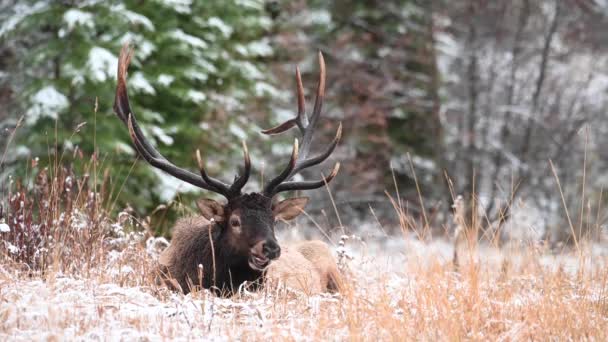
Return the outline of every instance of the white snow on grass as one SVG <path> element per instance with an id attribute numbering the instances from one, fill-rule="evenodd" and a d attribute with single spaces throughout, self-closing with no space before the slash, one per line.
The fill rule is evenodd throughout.
<path id="1" fill-rule="evenodd" d="M 107 49 L 100 47 L 93 47 L 89 53 L 88 60 L 86 64 L 90 76 L 95 81 L 104 82 L 110 78 L 115 78 L 115 74 L 118 66 L 118 58 Z"/>
<path id="2" fill-rule="evenodd" d="M 46 86 L 38 91 L 30 98 L 31 106 L 26 113 L 26 123 L 33 126 L 40 118 L 47 117 L 54 119 L 58 117 L 59 113 L 64 110 L 69 106 L 69 102 L 66 96 L 61 93 L 52 86 Z"/>
<path id="3" fill-rule="evenodd" d="M 5 233 L 10 232 L 10 228 L 6 223 L 2 222 L 1 224 L 0 222 L 0 233 Z"/>

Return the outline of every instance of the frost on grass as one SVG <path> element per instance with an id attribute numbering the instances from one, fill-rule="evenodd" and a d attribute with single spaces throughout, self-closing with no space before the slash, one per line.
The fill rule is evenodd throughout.
<path id="1" fill-rule="evenodd" d="M 142 244 L 141 236 L 124 233 L 122 226 L 118 225 L 113 230 L 123 231 L 124 247 L 111 250 L 103 263 L 87 277 L 74 277 L 51 270 L 44 279 L 29 277 L 8 269 L 9 264 L 0 263 L 0 339 L 35 340 L 45 339 L 156 340 L 229 339 L 250 340 L 294 339 L 299 340 L 527 340 L 541 337 L 552 340 L 606 340 L 608 329 L 608 285 L 606 281 L 606 254 L 592 254 L 582 258 L 579 253 L 554 255 L 532 249 L 516 255 L 481 247 L 479 262 L 471 264 L 463 262 L 458 273 L 451 266 L 449 244 L 444 241 L 423 242 L 413 239 L 392 238 L 365 242 L 357 236 L 341 236 L 338 249 L 351 260 L 344 271 L 348 284 L 342 293 L 308 296 L 283 288 L 270 288 L 257 292 L 242 290 L 233 298 L 219 298 L 206 291 L 193 292 L 186 296 L 156 286 L 153 277 L 154 261 L 169 242 L 161 238 L 149 238 Z M 569 262 L 574 268 L 563 267 Z"/>
<path id="2" fill-rule="evenodd" d="M 7 233 L 11 231 L 9 225 L 2 221 L 0 221 L 0 233 Z"/>

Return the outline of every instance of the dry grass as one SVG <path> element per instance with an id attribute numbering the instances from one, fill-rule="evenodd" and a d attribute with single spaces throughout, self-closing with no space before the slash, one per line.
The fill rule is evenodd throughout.
<path id="1" fill-rule="evenodd" d="M 185 296 L 154 286 L 153 253 L 134 241 L 121 251 L 110 252 L 88 276 L 77 276 L 48 270 L 45 276 L 29 276 L 3 258 L 0 274 L 0 339 L 84 338 L 103 339 L 146 337 L 152 339 L 168 339 L 206 337 L 252 340 L 280 339 L 295 340 L 459 340 L 463 339 L 524 340 L 608 339 L 608 258 L 591 254 L 550 256 L 541 251 L 530 249 L 507 255 L 492 249 L 480 252 L 482 262 L 463 262 L 456 273 L 449 259 L 417 242 L 408 243 L 410 250 L 405 256 L 391 260 L 384 255 L 357 255 L 351 264 L 350 286 L 341 294 L 310 297 L 279 289 L 269 289 L 256 293 L 243 293 L 231 299 L 220 299 L 204 291 Z"/>
<path id="2" fill-rule="evenodd" d="M 149 238 L 129 220 L 129 214 L 123 212 L 117 220 L 107 218 L 103 192 L 89 188 L 87 179 L 79 179 L 70 172 L 58 170 L 41 176 L 33 187 L 15 187 L 5 201 L 4 217 L 12 231 L 0 233 L 0 340 L 70 340 L 74 339 L 111 340 L 125 339 L 176 340 L 197 338 L 255 340 L 526 340 L 608 340 L 608 257 L 605 249 L 580 241 L 576 252 L 553 255 L 541 246 L 501 249 L 473 244 L 459 257 L 457 270 L 452 261 L 453 244 L 439 240 L 418 239 L 416 234 L 390 238 L 387 242 L 347 242 L 345 248 L 355 256 L 349 266 L 347 288 L 338 295 L 306 296 L 283 289 L 269 288 L 257 293 L 244 292 L 230 299 L 218 298 L 205 291 L 184 296 L 159 287 L 154 282 L 156 260 L 162 240 Z"/>

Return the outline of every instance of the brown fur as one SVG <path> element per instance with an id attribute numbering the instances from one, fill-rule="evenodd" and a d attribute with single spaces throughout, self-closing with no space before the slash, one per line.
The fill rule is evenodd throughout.
<path id="1" fill-rule="evenodd" d="M 281 283 L 290 288 L 298 290 L 310 295 L 326 292 L 340 291 L 341 278 L 336 262 L 327 244 L 321 241 L 314 240 L 301 242 L 283 247 L 281 255 L 277 260 L 273 261 L 267 269 L 265 278 L 275 284 Z M 161 272 L 166 285 L 175 290 L 181 290 L 188 294 L 191 286 L 198 286 L 201 282 L 198 275 L 202 272 L 197 265 L 201 264 L 205 267 L 212 267 L 210 246 L 204 242 L 208 241 L 210 221 L 201 216 L 179 220 L 174 228 L 172 243 L 160 256 Z M 220 264 L 221 260 L 216 257 L 216 267 L 218 271 L 216 275 L 216 284 L 226 279 L 221 274 L 227 265 Z M 263 280 L 261 272 L 253 273 L 251 271 L 244 274 L 244 280 L 252 281 Z M 203 287 L 210 288 L 204 284 L 212 282 L 213 272 L 203 269 Z M 242 283 L 243 274 L 232 273 L 233 284 Z M 219 228 L 215 225 L 212 229 L 212 237 L 217 237 Z M 223 288 L 227 293 L 237 289 Z M 233 281 L 238 278 L 238 282 Z"/>
<path id="2" fill-rule="evenodd" d="M 341 277 L 335 260 L 327 244 L 321 241 L 315 240 L 301 242 L 283 247 L 283 251 L 281 257 L 270 265 L 267 271 L 267 278 L 275 282 L 279 282 L 289 287 L 303 292 L 310 295 L 325 292 L 332 292 L 339 291 L 341 287 Z"/>
<path id="3" fill-rule="evenodd" d="M 174 227 L 171 245 L 162 253 L 159 259 L 161 275 L 167 285 L 174 289 L 180 289 L 185 293 L 190 292 L 191 287 L 201 285 L 205 288 L 216 287 L 219 294 L 228 294 L 233 292 L 245 281 L 254 282 L 261 278 L 262 273 L 240 265 L 247 264 L 241 260 L 234 260 L 235 256 L 231 255 L 230 246 L 226 243 L 226 239 L 231 239 L 230 235 L 222 234 L 222 228 L 217 222 L 211 228 L 211 240 L 209 238 L 211 222 L 201 216 L 180 219 Z M 215 258 L 211 252 L 215 250 Z M 202 271 L 198 266 L 202 264 Z M 210 242 L 213 241 L 213 248 Z M 198 275 L 202 275 L 202 280 Z"/>

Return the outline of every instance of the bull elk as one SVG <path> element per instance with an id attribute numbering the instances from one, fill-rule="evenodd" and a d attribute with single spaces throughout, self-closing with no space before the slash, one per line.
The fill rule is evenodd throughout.
<path id="1" fill-rule="evenodd" d="M 292 220 L 301 213 L 309 199 L 305 197 L 290 198 L 282 201 L 273 201 L 280 192 L 317 189 L 329 183 L 337 174 L 340 164 L 336 163 L 330 174 L 317 181 L 295 181 L 290 179 L 302 170 L 319 164 L 328 158 L 338 144 L 342 129 L 340 124 L 334 139 L 321 154 L 309 157 L 314 131 L 321 113 L 325 86 L 325 66 L 322 54 L 318 54 L 320 74 L 313 111 L 309 118 L 305 111 L 304 94 L 300 72 L 296 69 L 298 112 L 295 117 L 275 127 L 261 132 L 268 135 L 280 134 L 296 126 L 301 135 L 300 140 L 295 139 L 289 161 L 281 173 L 267 183 L 261 192 L 241 193 L 251 173 L 251 161 L 245 142 L 243 142 L 244 164 L 242 173 L 236 176 L 231 185 L 208 175 L 200 151 L 196 151 L 199 174 L 176 166 L 160 154 L 146 139 L 129 105 L 126 82 L 126 76 L 133 50 L 126 44 L 122 49 L 119 58 L 114 111 L 127 127 L 133 144 L 139 156 L 149 164 L 180 180 L 205 190 L 219 194 L 227 200 L 225 204 L 209 199 L 202 199 L 196 202 L 202 216 L 181 219 L 175 224 L 171 246 L 161 254 L 160 260 L 167 282 L 187 293 L 195 286 L 212 289 L 221 294 L 231 294 L 245 282 L 261 285 L 266 278 L 279 279 L 307 270 L 304 281 L 312 292 L 322 291 L 336 287 L 338 273 L 335 262 L 326 244 L 319 242 L 306 242 L 285 249 L 283 256 L 275 235 L 274 227 L 277 220 Z M 292 272 L 289 268 L 297 268 L 298 272 Z M 292 280 L 287 279 L 287 283 L 296 283 Z M 269 267 L 273 259 L 275 264 Z"/>

